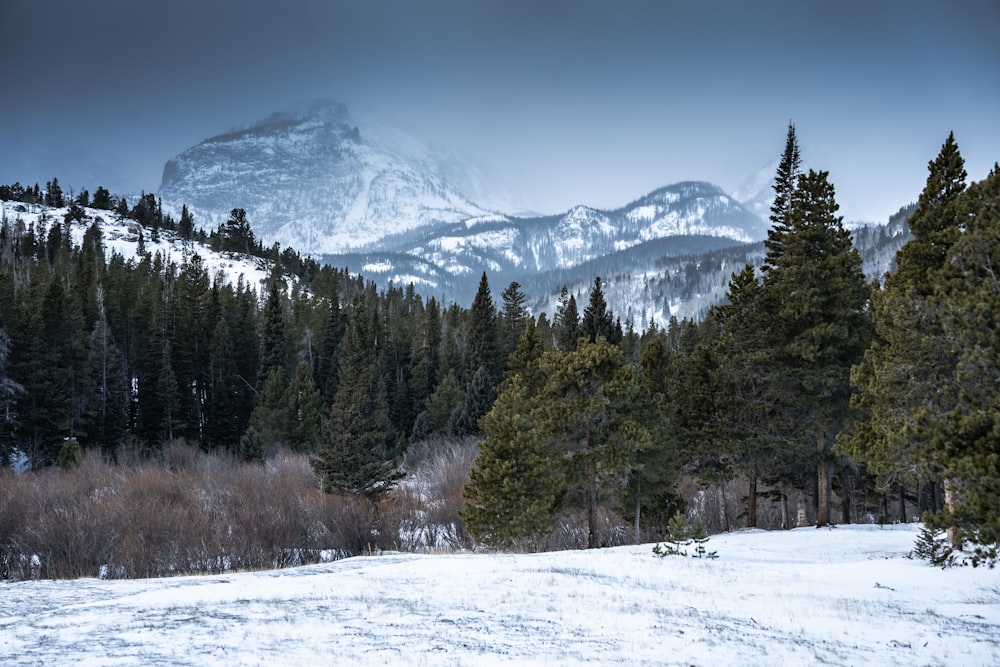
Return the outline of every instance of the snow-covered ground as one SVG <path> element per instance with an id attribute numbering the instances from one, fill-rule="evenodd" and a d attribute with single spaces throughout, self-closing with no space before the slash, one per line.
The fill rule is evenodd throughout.
<path id="1" fill-rule="evenodd" d="M 904 557 L 913 548 L 917 525 L 891 527 L 857 526 L 777 532 L 750 531 L 713 537 L 707 546 L 719 554 L 717 561 L 652 555 L 652 545 L 528 555 L 381 555 L 278 571 L 134 581 L 37 581 L 0 584 L 0 665 L 277 665 L 334 664 L 467 665 L 519 664 L 736 665 L 1000 665 L 1000 570 L 964 568 L 941 570 Z"/>

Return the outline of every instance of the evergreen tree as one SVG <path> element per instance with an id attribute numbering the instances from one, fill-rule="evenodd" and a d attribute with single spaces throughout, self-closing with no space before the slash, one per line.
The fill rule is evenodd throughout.
<path id="1" fill-rule="evenodd" d="M 536 539 L 549 530 L 555 505 L 560 492 L 561 482 L 555 463 L 544 446 L 534 435 L 530 415 L 533 405 L 533 398 L 540 390 L 544 378 L 537 372 L 543 351 L 541 340 L 529 319 L 529 324 L 509 362 L 509 369 L 493 408 L 483 419 L 485 435 L 465 489 L 466 507 L 462 515 L 471 534 L 486 544 L 505 547 Z"/>
<path id="2" fill-rule="evenodd" d="M 801 159 L 794 124 L 790 122 L 787 131 L 785 148 L 777 170 L 773 186 L 775 196 L 771 206 L 769 218 L 772 224 L 765 245 L 767 249 L 767 257 L 765 267 L 775 262 L 783 253 L 783 240 L 791 231 L 791 217 L 793 193 L 796 189 L 801 172 Z"/>
<path id="3" fill-rule="evenodd" d="M 286 424 L 285 443 L 294 452 L 305 453 L 314 451 L 319 434 L 322 415 L 320 395 L 305 362 L 300 361 L 287 388 L 285 399 L 286 403 Z"/>
<path id="4" fill-rule="evenodd" d="M 229 326 L 221 315 L 214 325 L 209 344 L 208 374 L 209 380 L 205 408 L 205 443 L 210 448 L 225 447 L 235 451 L 242 429 L 242 425 L 240 400 L 243 384 L 240 379 Z"/>
<path id="5" fill-rule="evenodd" d="M 833 188 L 827 173 L 811 171 L 800 178 L 793 193 L 787 232 L 776 234 L 764 264 L 764 285 L 771 322 L 770 331 L 777 381 L 792 399 L 782 406 L 784 419 L 796 426 L 789 439 L 802 438 L 812 446 L 817 464 L 817 526 L 830 523 L 831 472 L 834 464 L 833 443 L 847 418 L 851 392 L 850 367 L 860 360 L 870 341 L 870 322 L 866 313 L 869 294 L 858 253 L 853 248 L 849 232 L 843 228 Z"/>
<path id="6" fill-rule="evenodd" d="M 104 210 L 112 210 L 114 206 L 113 198 L 108 190 L 99 186 L 94 193 L 90 205 L 92 208 Z"/>
<path id="7" fill-rule="evenodd" d="M 64 196 L 57 178 L 53 178 L 52 181 L 47 182 L 46 187 L 46 192 L 44 201 L 45 205 L 57 208 L 62 208 L 65 204 Z"/>
<path id="8" fill-rule="evenodd" d="M 580 334 L 579 326 L 579 316 L 575 296 L 568 293 L 567 288 L 564 284 L 561 291 L 553 325 L 557 348 L 563 351 L 574 351 Z"/>
<path id="9" fill-rule="evenodd" d="M 289 417 L 284 372 L 280 369 L 272 369 L 265 379 L 259 400 L 251 416 L 248 430 L 253 447 L 244 446 L 245 452 L 266 459 L 287 445 L 286 438 Z"/>
<path id="10" fill-rule="evenodd" d="M 617 503 L 635 460 L 634 453 L 649 445 L 650 434 L 643 422 L 642 411 L 646 404 L 638 372 L 613 345 L 599 338 L 595 343 L 582 342 L 574 352 L 549 351 L 543 356 L 539 365 L 539 376 L 545 378 L 544 384 L 533 398 L 534 407 L 528 416 L 535 435 L 550 451 L 550 456 L 558 462 L 567 484 L 566 501 L 586 507 L 588 522 L 588 547 L 598 547 L 597 510 L 603 502 Z"/>
<path id="11" fill-rule="evenodd" d="M 524 331 L 529 319 L 529 312 L 525 305 L 526 297 L 518 282 L 513 281 L 501 294 L 503 306 L 502 317 L 503 335 L 503 355 L 508 355 L 516 349 L 519 340 Z"/>
<path id="12" fill-rule="evenodd" d="M 965 224 L 961 234 L 946 255 L 943 279 L 937 291 L 942 303 L 942 341 L 952 341 L 959 351 L 954 370 L 953 383 L 958 389 L 954 408 L 943 414 L 920 415 L 935 450 L 935 458 L 942 460 L 944 477 L 955 490 L 946 512 L 930 518 L 932 524 L 952 528 L 951 542 L 966 540 L 976 545 L 974 563 L 986 562 L 992 566 L 998 559 L 1000 544 L 1000 411 L 1000 393 L 997 389 L 1000 378 L 1000 279 L 995 268 L 1000 264 L 1000 166 L 996 166 L 986 179 L 969 187 L 957 200 L 958 218 Z"/>
<path id="13" fill-rule="evenodd" d="M 385 390 L 376 352 L 372 347 L 372 322 L 363 299 L 355 303 L 350 323 L 345 334 L 339 369 L 340 384 L 326 418 L 322 423 L 317 452 L 313 465 L 321 487 L 326 491 L 361 495 L 373 501 L 391 489 L 402 475 L 392 446 L 393 442 L 385 400 Z"/>
<path id="14" fill-rule="evenodd" d="M 886 277 L 884 289 L 873 292 L 872 314 L 876 338 L 861 362 L 854 368 L 852 378 L 859 391 L 854 404 L 863 414 L 841 441 L 845 451 L 868 467 L 885 490 L 924 479 L 941 480 L 944 466 L 934 429 L 926 429 L 924 415 L 948 414 L 959 400 L 953 379 L 959 354 L 956 340 L 944 335 L 943 307 L 935 293 L 941 286 L 947 255 L 967 221 L 958 213 L 958 198 L 965 190 L 966 171 L 953 134 L 949 135 L 936 159 L 929 162 L 927 182 L 911 219 L 912 238 L 896 255 L 897 272 Z M 953 507 L 957 504 L 955 484 L 945 480 L 946 503 Z M 961 547 L 958 532 L 951 530 L 952 547 Z"/>
<path id="15" fill-rule="evenodd" d="M 285 319 L 284 306 L 278 275 L 272 274 L 268 288 L 268 294 L 263 311 L 261 367 L 261 373 L 265 376 L 275 370 L 279 370 L 284 374 L 287 356 L 286 351 Z"/>
<path id="16" fill-rule="evenodd" d="M 604 295 L 601 279 L 598 275 L 595 279 L 588 304 L 584 311 L 580 326 L 580 335 L 585 338 L 591 343 L 595 343 L 598 337 L 602 337 L 612 344 L 618 344 L 622 337 L 620 327 L 616 327 L 613 315 L 608 307 Z"/>
<path id="17" fill-rule="evenodd" d="M 488 377 L 495 385 L 499 380 L 501 364 L 497 332 L 497 313 L 492 298 L 485 271 L 481 278 L 478 289 L 469 313 L 468 339 L 463 359 L 464 382 L 469 383 L 480 367 L 484 368 Z"/>

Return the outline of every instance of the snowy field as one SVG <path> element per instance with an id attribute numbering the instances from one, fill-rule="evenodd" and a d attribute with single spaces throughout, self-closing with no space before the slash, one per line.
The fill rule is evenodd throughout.
<path id="1" fill-rule="evenodd" d="M 911 525 L 896 527 L 856 526 L 776 532 L 751 531 L 713 537 L 707 546 L 719 554 L 717 561 L 652 555 L 652 545 L 529 555 L 382 555 L 278 571 L 134 581 L 37 581 L 0 584 L 0 665 L 310 665 L 325 664 L 474 665 L 518 664 L 729 665 L 1000 665 L 1000 570 L 957 568 L 943 571 L 906 558 L 919 528 Z"/>

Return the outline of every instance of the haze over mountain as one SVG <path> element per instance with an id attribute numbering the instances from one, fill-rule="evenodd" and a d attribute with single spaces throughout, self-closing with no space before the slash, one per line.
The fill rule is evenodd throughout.
<path id="1" fill-rule="evenodd" d="M 759 241 L 766 236 L 767 223 L 716 186 L 705 182 L 685 182 L 664 186 L 614 210 L 603 210 L 581 204 L 557 216 L 519 216 L 506 211 L 491 211 L 467 193 L 471 191 L 496 201 L 501 197 L 473 166 L 437 152 L 399 131 L 356 121 L 343 103 L 318 100 L 290 111 L 275 113 L 263 121 L 204 140 L 166 163 L 159 193 L 165 209 L 177 215 L 186 203 L 200 226 L 212 229 L 226 220 L 233 208 L 244 208 L 256 234 L 268 245 L 276 243 L 364 273 L 383 282 L 414 283 L 425 290 L 439 290 L 461 301 L 481 271 L 526 282 L 550 272 L 565 272 L 615 255 L 626 267 L 639 256 L 677 256 Z M 460 176 L 460 186 L 445 175 Z"/>
<path id="2" fill-rule="evenodd" d="M 447 164 L 452 172 L 462 169 L 417 143 L 384 131 L 377 134 L 360 129 L 344 105 L 331 101 L 316 101 L 287 112 L 275 113 L 265 120 L 245 128 L 214 136 L 188 149 L 166 163 L 159 192 L 168 209 L 177 210 L 186 202 L 201 225 L 213 228 L 225 220 L 233 208 L 245 208 L 257 234 L 267 240 L 311 254 L 342 252 L 379 241 L 382 237 L 430 225 L 453 222 L 488 213 L 441 177 L 442 166 Z"/>

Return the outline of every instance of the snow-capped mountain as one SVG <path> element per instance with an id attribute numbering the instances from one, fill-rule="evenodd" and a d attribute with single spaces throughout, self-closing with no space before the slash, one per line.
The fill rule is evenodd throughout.
<path id="1" fill-rule="evenodd" d="M 685 182 L 661 188 L 617 210 L 605 211 L 579 205 L 561 215 L 530 218 L 520 218 L 496 214 L 470 218 L 462 222 L 387 238 L 364 254 L 327 256 L 323 259 L 338 266 L 356 266 L 376 279 L 398 283 L 412 282 L 461 301 L 471 296 L 469 289 L 475 289 L 475 278 L 485 271 L 500 280 L 516 279 L 523 284 L 538 282 L 555 274 L 567 275 L 582 267 L 613 262 L 626 269 L 637 261 L 706 252 L 715 249 L 759 241 L 766 236 L 766 224 L 716 186 L 702 182 Z"/>
<path id="2" fill-rule="evenodd" d="M 268 244 L 276 242 L 308 254 L 343 252 L 375 242 L 385 236 L 419 228 L 456 222 L 488 213 L 441 176 L 444 169 L 459 170 L 451 156 L 442 156 L 397 132 L 359 127 L 344 105 L 330 101 L 311 102 L 291 112 L 276 113 L 262 122 L 205 140 L 165 163 L 159 194 L 166 210 L 176 213 L 186 202 L 201 227 L 213 228 L 227 219 L 232 208 L 244 208 L 256 234 Z"/>

